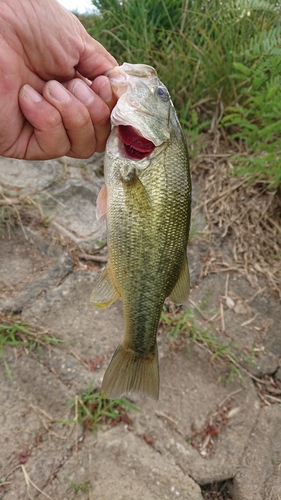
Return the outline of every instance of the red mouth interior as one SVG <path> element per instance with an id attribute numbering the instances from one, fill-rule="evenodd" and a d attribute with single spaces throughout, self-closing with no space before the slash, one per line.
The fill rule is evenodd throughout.
<path id="1" fill-rule="evenodd" d="M 127 156 L 131 159 L 140 160 L 150 155 L 155 148 L 155 146 L 152 142 L 141 136 L 137 132 L 132 126 L 127 126 L 121 125 L 117 128 L 119 128 L 119 134 L 125 148 Z"/>

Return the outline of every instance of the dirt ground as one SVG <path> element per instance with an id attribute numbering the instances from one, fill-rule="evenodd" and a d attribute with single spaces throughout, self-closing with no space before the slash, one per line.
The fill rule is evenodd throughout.
<path id="1" fill-rule="evenodd" d="M 192 286 L 188 306 L 184 312 L 167 303 L 158 334 L 161 386 L 159 402 L 133 395 L 126 399 L 140 410 L 124 408 L 119 422 L 107 417 L 97 433 L 79 421 L 79 409 L 85 393 L 96 394 L 110 358 L 123 334 L 122 301 L 117 302 L 105 310 L 94 309 L 89 303 L 90 294 L 106 261 L 106 227 L 95 219 L 95 201 L 102 182 L 102 154 L 82 161 L 64 158 L 50 162 L 26 162 L 0 158 L 0 356 L 0 499 L 107 500 L 179 499 L 196 500 L 281 500 L 281 335 L 280 282 L 275 262 L 274 276 L 262 262 L 253 258 L 245 264 L 235 257 L 239 238 L 230 221 L 225 232 L 220 211 L 217 236 L 213 229 L 215 213 L 208 215 L 205 203 L 212 178 L 195 167 L 193 178 L 193 220 L 188 253 Z M 17 329 L 8 337 L 3 325 L 11 326 L 15 324 L 29 328 L 29 333 Z M 276 212 L 275 224 L 280 224 L 281 214 Z M 178 333 L 174 330 L 180 319 L 182 325 Z"/>

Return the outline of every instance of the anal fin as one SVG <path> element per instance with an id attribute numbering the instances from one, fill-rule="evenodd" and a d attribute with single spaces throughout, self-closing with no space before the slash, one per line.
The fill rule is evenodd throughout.
<path id="1" fill-rule="evenodd" d="M 188 265 L 186 254 L 185 253 L 184 259 L 178 280 L 177 281 L 174 288 L 169 296 L 170 299 L 176 304 L 181 305 L 186 304 L 188 297 L 190 289 L 190 283 Z"/>
<path id="2" fill-rule="evenodd" d="M 100 276 L 98 281 L 91 295 L 90 299 L 90 303 L 94 306 L 101 308 L 106 308 L 114 302 L 121 296 L 115 287 L 110 276 L 108 264 Z"/>

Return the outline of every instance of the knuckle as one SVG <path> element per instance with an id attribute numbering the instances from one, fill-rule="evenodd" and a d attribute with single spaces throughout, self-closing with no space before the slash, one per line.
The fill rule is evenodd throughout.
<path id="1" fill-rule="evenodd" d="M 51 108 L 46 112 L 44 117 L 45 125 L 48 129 L 55 129 L 61 126 L 62 124 L 62 119 L 60 114 L 55 108 Z"/>
<path id="2" fill-rule="evenodd" d="M 91 148 L 91 150 L 85 151 L 87 150 L 82 151 L 80 155 L 79 154 L 79 158 L 83 159 L 87 159 L 91 157 L 96 151 L 96 149 L 95 148 Z"/>
<path id="3" fill-rule="evenodd" d="M 108 107 L 106 105 L 106 109 L 103 109 L 103 111 L 96 115 L 94 119 L 94 125 L 103 128 L 110 128 L 110 121 L 109 123 L 110 117 L 110 111 Z"/>
<path id="4" fill-rule="evenodd" d="M 102 141 L 104 142 L 100 142 L 98 143 L 95 151 L 98 153 L 101 153 L 105 151 L 106 143 L 106 141 Z"/>
<path id="5" fill-rule="evenodd" d="M 65 156 L 68 154 L 70 147 L 69 141 L 67 140 L 65 140 L 64 144 L 60 144 L 59 147 L 57 143 L 55 144 L 54 145 L 52 157 L 58 158 L 59 157 Z"/>
<path id="6" fill-rule="evenodd" d="M 74 111 L 73 114 L 69 117 L 70 127 L 81 128 L 89 125 L 91 121 L 89 113 L 86 107 L 84 105 L 83 107 L 79 107 L 79 111 L 78 109 L 76 113 Z"/>
<path id="7" fill-rule="evenodd" d="M 94 137 L 90 139 L 92 140 L 84 141 L 83 140 L 83 144 L 79 143 L 80 144 L 76 144 L 72 143 L 72 152 L 76 154 L 74 155 L 82 159 L 87 159 L 91 157 L 96 151 L 96 141 Z"/>

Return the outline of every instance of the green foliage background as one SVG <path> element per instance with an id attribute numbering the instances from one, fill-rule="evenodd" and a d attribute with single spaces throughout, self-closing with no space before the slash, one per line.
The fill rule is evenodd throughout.
<path id="1" fill-rule="evenodd" d="M 89 33 L 98 40 L 117 58 L 118 62 L 146 63 L 155 66 L 160 78 L 169 89 L 182 122 L 187 131 L 197 133 L 208 126 L 218 105 L 223 112 L 219 126 L 224 128 L 228 134 L 249 148 L 249 156 L 236 159 L 239 173 L 248 173 L 268 180 L 273 186 L 281 183 L 281 160 L 280 156 L 281 134 L 281 25 L 281 4 L 272 0 L 117 0 L 91 0 L 100 14 L 91 16 L 79 16 Z"/>

